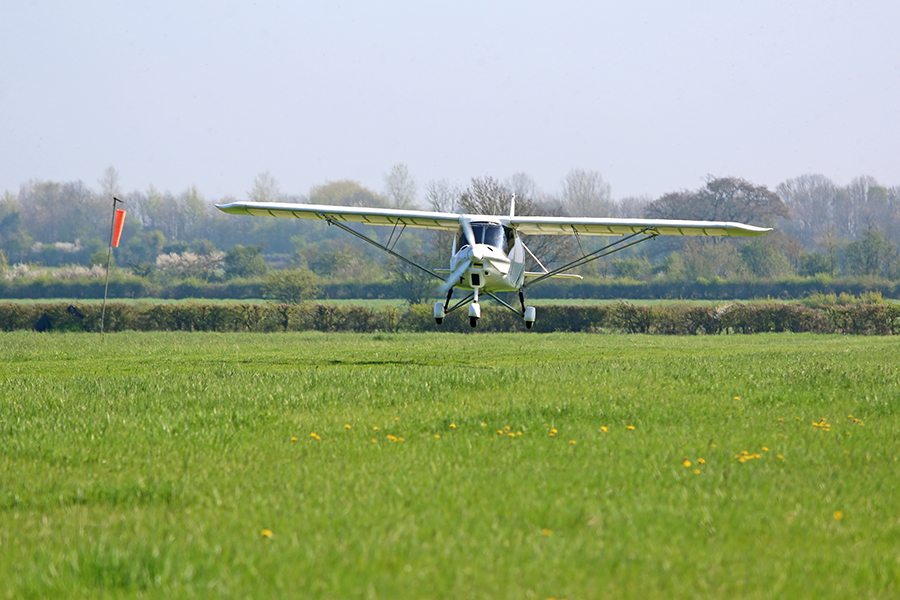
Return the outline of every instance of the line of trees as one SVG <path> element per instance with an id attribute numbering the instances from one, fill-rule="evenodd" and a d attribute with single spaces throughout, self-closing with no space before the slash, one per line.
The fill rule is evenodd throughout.
<path id="1" fill-rule="evenodd" d="M 405 165 L 397 165 L 385 174 L 382 194 L 348 179 L 316 185 L 305 195 L 286 195 L 268 172 L 260 174 L 244 198 L 248 200 L 426 209 L 453 212 L 507 214 L 514 194 L 518 214 L 528 214 L 728 220 L 776 227 L 774 234 L 748 240 L 660 238 L 582 268 L 581 274 L 590 277 L 690 281 L 700 279 L 773 279 L 817 275 L 900 279 L 900 186 L 887 187 L 864 175 L 841 187 L 822 175 L 806 175 L 785 181 L 772 190 L 735 177 L 709 177 L 700 189 L 675 191 L 656 198 L 613 199 L 610 186 L 597 171 L 573 170 L 563 179 L 558 194 L 543 192 L 527 174 L 519 173 L 504 181 L 490 177 L 474 178 L 464 188 L 445 181 L 429 181 L 420 190 Z M 411 295 L 429 297 L 433 284 L 387 259 L 376 250 L 317 221 L 236 217 L 217 211 L 212 204 L 236 201 L 232 196 L 209 201 L 193 186 L 179 194 L 157 190 L 123 192 L 116 170 L 110 166 L 94 190 L 81 182 L 28 181 L 16 193 L 6 192 L 0 198 L 0 273 L 7 278 L 26 275 L 39 267 L 88 266 L 105 263 L 111 196 L 122 198 L 129 213 L 122 244 L 114 256 L 119 267 L 155 281 L 186 279 L 215 282 L 238 278 L 259 279 L 271 269 L 309 269 L 323 282 L 369 283 L 394 278 L 405 279 Z M 453 234 L 407 230 L 400 239 L 396 249 L 431 266 L 446 266 Z M 549 267 L 609 241 L 596 238 L 575 239 L 559 236 L 527 239 L 528 245 Z M 390 230 L 371 227 L 367 233 L 386 240 Z"/>

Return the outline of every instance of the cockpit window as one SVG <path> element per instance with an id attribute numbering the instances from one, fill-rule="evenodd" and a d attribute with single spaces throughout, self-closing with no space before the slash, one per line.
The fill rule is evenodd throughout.
<path id="1" fill-rule="evenodd" d="M 475 243 L 489 245 L 505 253 L 507 250 L 507 236 L 502 225 L 490 223 L 471 223 L 472 230 Z M 462 230 L 460 230 L 458 235 L 457 246 L 458 250 L 469 245 Z"/>

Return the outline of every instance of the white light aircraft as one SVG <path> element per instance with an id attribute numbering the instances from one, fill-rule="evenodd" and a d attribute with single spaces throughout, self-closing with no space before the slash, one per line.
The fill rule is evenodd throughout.
<path id="1" fill-rule="evenodd" d="M 340 228 L 441 281 L 440 291 L 447 299 L 434 305 L 434 318 L 439 325 L 448 313 L 468 304 L 470 324 L 474 328 L 481 317 L 480 296 L 486 295 L 523 317 L 526 328 L 531 329 L 536 319 L 535 307 L 525 305 L 524 290 L 530 286 L 552 277 L 582 278 L 564 272 L 660 235 L 749 237 L 764 235 L 772 229 L 731 222 L 643 219 L 574 218 L 566 217 L 515 216 L 515 198 L 512 199 L 509 216 L 491 216 L 377 208 L 285 203 L 239 202 L 216 206 L 227 214 L 318 219 Z M 574 235 L 581 245 L 580 236 L 623 236 L 619 240 L 580 257 L 558 268 L 548 270 L 523 242 L 521 235 Z M 449 269 L 430 270 L 393 250 L 406 227 L 454 231 L 458 233 L 452 247 Z M 394 227 L 387 242 L 383 244 L 349 227 L 347 223 Z M 496 292 L 518 291 L 521 311 L 503 301 Z M 526 253 L 544 270 L 538 272 L 525 271 Z M 470 292 L 454 305 L 450 306 L 454 288 Z M 438 273 L 449 274 L 446 279 Z"/>

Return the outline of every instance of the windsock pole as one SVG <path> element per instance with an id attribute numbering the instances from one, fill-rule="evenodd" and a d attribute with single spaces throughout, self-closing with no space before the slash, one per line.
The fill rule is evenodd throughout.
<path id="1" fill-rule="evenodd" d="M 113 196 L 113 212 L 111 226 L 110 241 L 106 266 L 106 278 L 103 303 L 101 313 L 101 322 L 100 333 L 103 333 L 105 322 L 105 310 L 108 292 L 109 274 L 112 248 L 118 246 L 124 220 L 125 211 L 117 209 L 117 204 L 124 202 Z"/>

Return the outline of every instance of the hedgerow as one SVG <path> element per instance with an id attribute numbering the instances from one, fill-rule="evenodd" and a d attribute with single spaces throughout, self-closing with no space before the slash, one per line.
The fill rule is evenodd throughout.
<path id="1" fill-rule="evenodd" d="M 875 335 L 895 335 L 900 333 L 900 305 L 891 304 L 813 307 L 775 302 L 751 305 L 739 303 L 718 307 L 685 305 L 651 306 L 621 302 L 603 306 L 540 306 L 533 332 L 634 333 L 680 335 L 748 334 L 765 332 L 828 333 Z M 314 331 L 337 332 L 453 331 L 469 333 L 521 331 L 524 326 L 519 316 L 501 307 L 485 306 L 477 329 L 471 329 L 465 307 L 448 315 L 441 326 L 434 323 L 431 306 L 417 305 L 404 309 L 312 304 L 204 304 L 200 303 L 139 305 L 112 302 L 107 305 L 104 330 L 244 332 Z M 44 304 L 0 303 L 0 331 L 34 329 L 43 316 L 50 330 L 100 331 L 101 305 L 56 303 Z"/>
<path id="2" fill-rule="evenodd" d="M 694 281 L 675 281 L 667 279 L 640 281 L 624 278 L 571 281 L 549 280 L 528 290 L 528 298 L 561 299 L 698 299 L 721 300 L 760 298 L 787 299 L 849 295 L 859 296 L 875 292 L 886 298 L 900 298 L 900 282 L 871 278 L 845 278 L 835 279 L 820 275 L 813 277 L 797 277 L 780 280 L 744 280 L 702 279 Z M 128 298 L 154 297 L 172 299 L 196 298 L 233 299 L 263 298 L 264 280 L 238 278 L 223 282 L 208 282 L 198 278 L 189 278 L 160 283 L 141 277 L 116 274 L 109 281 L 109 297 Z M 64 279 L 43 275 L 35 277 L 0 278 L 0 298 L 103 298 L 104 278 L 78 277 Z M 394 281 L 379 281 L 367 283 L 330 281 L 320 284 L 320 297 L 331 299 L 386 299 L 407 297 L 403 286 Z"/>

